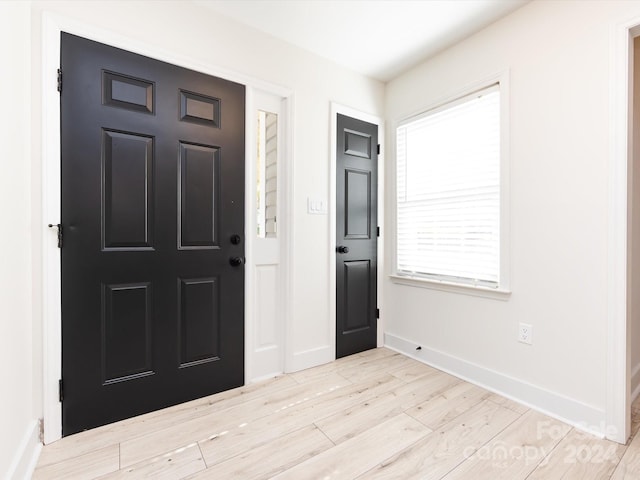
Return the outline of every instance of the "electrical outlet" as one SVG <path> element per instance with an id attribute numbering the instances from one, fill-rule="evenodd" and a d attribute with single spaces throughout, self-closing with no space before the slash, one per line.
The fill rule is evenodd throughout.
<path id="1" fill-rule="evenodd" d="M 532 345 L 532 339 L 533 329 L 530 324 L 520 323 L 518 331 L 518 341 L 525 344 Z"/>

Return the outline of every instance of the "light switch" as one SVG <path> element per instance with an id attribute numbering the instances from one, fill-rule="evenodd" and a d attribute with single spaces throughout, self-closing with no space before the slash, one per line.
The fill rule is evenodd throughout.
<path id="1" fill-rule="evenodd" d="M 327 201 L 322 199 L 308 197 L 307 202 L 307 210 L 308 214 L 323 215 L 327 215 Z"/>

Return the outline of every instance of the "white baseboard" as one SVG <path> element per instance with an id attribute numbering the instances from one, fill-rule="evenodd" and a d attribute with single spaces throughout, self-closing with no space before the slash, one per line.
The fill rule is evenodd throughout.
<path id="1" fill-rule="evenodd" d="M 467 361 L 439 351 L 422 346 L 421 350 L 416 350 L 417 344 L 396 335 L 385 333 L 385 346 L 396 351 L 467 381 L 520 403 L 556 419 L 600 437 L 604 437 L 607 432 L 605 411 L 579 401 Z"/>
<path id="2" fill-rule="evenodd" d="M 38 420 L 34 420 L 29 425 L 15 453 L 13 461 L 6 474 L 6 479 L 17 480 L 30 480 L 35 469 L 42 447 L 39 437 L 39 424 Z"/>
<path id="3" fill-rule="evenodd" d="M 298 371 L 313 367 L 333 361 L 335 359 L 330 345 L 323 346 L 311 349 L 300 352 L 294 353 L 290 364 L 287 365 L 286 372 L 289 373 Z"/>

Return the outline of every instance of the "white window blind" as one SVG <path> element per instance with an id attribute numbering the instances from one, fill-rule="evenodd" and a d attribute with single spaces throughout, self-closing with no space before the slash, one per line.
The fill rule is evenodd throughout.
<path id="1" fill-rule="evenodd" d="M 397 128 L 397 274 L 492 287 L 499 287 L 500 278 L 500 92 L 497 84 L 432 111 L 405 121 Z"/>

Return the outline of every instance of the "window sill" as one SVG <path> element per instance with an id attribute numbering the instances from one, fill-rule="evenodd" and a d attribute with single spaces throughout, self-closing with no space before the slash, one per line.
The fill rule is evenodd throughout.
<path id="1" fill-rule="evenodd" d="M 505 301 L 509 299 L 511 294 L 511 290 L 489 288 L 488 287 L 469 285 L 443 281 L 390 274 L 390 278 L 393 283 L 415 287 L 468 295 L 494 299 Z"/>

